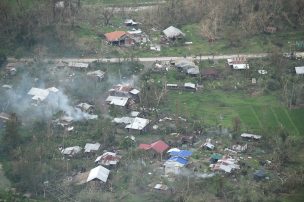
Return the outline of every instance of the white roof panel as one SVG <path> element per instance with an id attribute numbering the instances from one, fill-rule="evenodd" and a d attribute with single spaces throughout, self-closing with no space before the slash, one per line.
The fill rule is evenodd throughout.
<path id="1" fill-rule="evenodd" d="M 136 117 L 135 117 L 132 123 L 128 124 L 125 128 L 129 129 L 140 130 L 144 129 L 149 123 L 149 120 L 147 119 Z"/>
<path id="2" fill-rule="evenodd" d="M 121 106 L 125 106 L 127 103 L 129 98 L 125 97 L 111 96 L 109 96 L 106 100 L 106 102 L 109 102 L 109 104 L 114 105 Z"/>
<path id="3" fill-rule="evenodd" d="M 302 67 L 295 67 L 296 74 L 304 74 L 304 66 L 300 66 Z"/>
<path id="4" fill-rule="evenodd" d="M 98 179 L 104 182 L 106 182 L 108 178 L 110 172 L 111 171 L 107 169 L 102 166 L 98 166 L 92 169 L 91 170 L 87 179 L 87 182 L 91 181 L 95 179 Z"/>
<path id="5" fill-rule="evenodd" d="M 96 144 L 90 143 L 86 143 L 84 150 L 85 148 L 85 152 L 97 151 L 100 147 L 100 143 L 94 143 Z"/>

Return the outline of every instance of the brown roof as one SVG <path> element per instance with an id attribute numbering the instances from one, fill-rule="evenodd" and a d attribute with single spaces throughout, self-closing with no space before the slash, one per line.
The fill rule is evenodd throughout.
<path id="1" fill-rule="evenodd" d="M 127 34 L 126 33 L 125 31 L 116 31 L 114 32 L 106 33 L 105 36 L 107 41 L 111 42 L 115 41 L 119 41 L 121 37 L 122 37 Z"/>

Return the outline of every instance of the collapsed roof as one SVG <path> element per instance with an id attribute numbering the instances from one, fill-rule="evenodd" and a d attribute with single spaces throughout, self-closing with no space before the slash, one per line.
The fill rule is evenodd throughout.
<path id="1" fill-rule="evenodd" d="M 173 38 L 184 37 L 185 35 L 181 30 L 172 26 L 168 27 L 167 29 L 163 30 L 163 32 L 167 38 L 171 38 L 171 39 Z"/>

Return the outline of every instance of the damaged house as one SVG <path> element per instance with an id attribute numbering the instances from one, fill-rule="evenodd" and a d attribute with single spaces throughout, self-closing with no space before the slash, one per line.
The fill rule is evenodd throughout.
<path id="1" fill-rule="evenodd" d="M 164 30 L 163 29 L 163 33 L 167 40 L 176 41 L 174 40 L 180 39 L 185 37 L 185 34 L 179 29 L 172 26 L 169 27 Z"/>
<path id="2" fill-rule="evenodd" d="M 106 33 L 105 36 L 107 42 L 112 45 L 123 46 L 133 46 L 135 44 L 134 40 L 130 37 L 128 33 L 124 31 L 113 31 L 115 32 Z"/>
<path id="3" fill-rule="evenodd" d="M 105 153 L 100 156 L 99 156 L 96 158 L 95 163 L 96 163 L 106 166 L 113 166 L 117 165 L 118 161 L 119 162 L 121 158 L 122 157 L 116 154 L 117 153 L 109 152 L 105 152 Z"/>
<path id="4" fill-rule="evenodd" d="M 247 59 L 244 57 L 234 57 L 236 58 L 227 59 L 227 62 L 229 66 L 233 69 L 238 70 L 249 69 L 249 64 L 247 63 Z"/>
<path id="5" fill-rule="evenodd" d="M 28 95 L 31 95 L 32 96 L 32 100 L 37 102 L 41 102 L 45 100 L 50 94 L 59 92 L 59 90 L 57 88 L 53 87 L 46 89 L 37 88 L 33 87 L 33 89 L 32 87 L 28 93 Z"/>
<path id="6" fill-rule="evenodd" d="M 103 80 L 105 76 L 105 72 L 104 72 L 100 70 L 95 70 L 97 71 L 92 71 L 87 73 L 87 77 L 88 75 L 89 77 L 97 80 L 97 81 L 101 81 Z"/>
<path id="7" fill-rule="evenodd" d="M 124 84 L 119 84 L 114 86 L 109 90 L 110 97 L 109 95 L 107 99 L 106 98 L 106 102 L 112 105 L 123 106 L 123 107 L 129 104 L 132 104 L 136 102 L 139 102 L 139 95 L 140 91 L 134 88 L 130 85 L 129 84 L 123 85 Z"/>
<path id="8" fill-rule="evenodd" d="M 186 59 L 181 59 L 183 60 L 179 60 L 175 62 L 175 67 L 179 70 L 190 75 L 196 76 L 197 75 L 200 73 L 199 68 L 195 63 Z"/>

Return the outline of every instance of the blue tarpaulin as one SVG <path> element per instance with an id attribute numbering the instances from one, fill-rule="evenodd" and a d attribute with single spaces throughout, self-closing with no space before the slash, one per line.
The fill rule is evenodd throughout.
<path id="1" fill-rule="evenodd" d="M 172 157 L 167 160 L 169 161 L 174 161 L 179 163 L 185 165 L 188 163 L 188 160 L 180 157 Z"/>
<path id="2" fill-rule="evenodd" d="M 171 156 L 175 156 L 183 158 L 187 158 L 191 156 L 192 154 L 192 152 L 187 150 L 180 150 L 179 152 L 175 151 L 173 151 L 169 153 Z"/>

